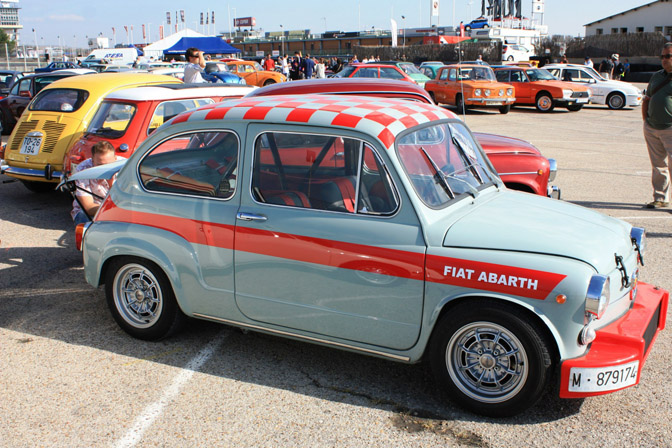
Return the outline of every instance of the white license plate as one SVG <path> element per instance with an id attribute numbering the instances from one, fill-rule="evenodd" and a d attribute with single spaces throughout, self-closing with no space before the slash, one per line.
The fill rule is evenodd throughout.
<path id="1" fill-rule="evenodd" d="M 572 368 L 570 371 L 568 388 L 569 392 L 599 392 L 615 390 L 634 385 L 637 380 L 639 365 L 639 361 L 635 361 L 630 363 L 611 367 L 599 368 Z"/>
<path id="2" fill-rule="evenodd" d="M 588 103 L 589 99 L 581 98 L 582 99 L 577 99 L 576 103 Z"/>
<path id="3" fill-rule="evenodd" d="M 493 105 L 495 106 L 499 105 L 503 105 L 504 103 L 500 101 L 497 101 L 488 103 L 489 105 Z"/>
<path id="4" fill-rule="evenodd" d="M 20 154 L 31 155 L 35 155 L 39 153 L 40 145 L 41 147 L 42 137 L 24 137 L 20 150 Z"/>

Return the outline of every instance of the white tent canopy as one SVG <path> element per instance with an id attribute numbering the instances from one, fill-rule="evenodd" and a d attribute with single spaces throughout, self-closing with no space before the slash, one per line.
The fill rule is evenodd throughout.
<path id="1" fill-rule="evenodd" d="M 167 49 L 173 46 L 183 37 L 208 37 L 204 35 L 188 28 L 181 30 L 147 46 L 142 49 L 146 58 L 154 57 L 155 59 L 159 59 L 163 58 L 163 50 Z"/>

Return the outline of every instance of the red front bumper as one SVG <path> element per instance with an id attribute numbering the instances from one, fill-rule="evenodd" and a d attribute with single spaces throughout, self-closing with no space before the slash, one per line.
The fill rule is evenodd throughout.
<path id="1" fill-rule="evenodd" d="M 594 368 L 615 367 L 635 361 L 639 361 L 639 368 L 636 381 L 633 385 L 639 383 L 641 371 L 659 332 L 665 327 L 669 299 L 669 293 L 664 290 L 655 288 L 651 285 L 640 282 L 637 289 L 637 296 L 631 309 L 621 318 L 609 325 L 597 331 L 597 336 L 586 355 L 564 361 L 561 366 L 560 398 L 577 398 L 610 393 L 627 387 L 606 391 L 578 392 L 568 391 L 572 377 L 570 372 L 572 368 Z"/>

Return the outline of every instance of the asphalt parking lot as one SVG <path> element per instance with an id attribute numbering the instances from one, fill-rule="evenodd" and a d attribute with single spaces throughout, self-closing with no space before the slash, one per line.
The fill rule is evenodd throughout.
<path id="1" fill-rule="evenodd" d="M 74 246 L 74 233 L 69 214 L 71 199 L 60 193 L 36 195 L 5 175 L 0 177 L 0 447 L 149 447 L 153 446 L 346 447 L 474 446 L 481 447 L 672 446 L 672 396 L 668 366 L 672 363 L 672 329 L 661 332 L 643 371 L 640 385 L 604 396 L 566 402 L 549 395 L 530 411 L 512 419 L 494 420 L 474 416 L 441 399 L 428 370 L 422 365 L 405 365 L 293 341 L 238 330 L 202 321 L 192 321 L 181 333 L 156 344 L 133 339 L 119 329 L 107 309 L 103 289 L 94 289 L 84 281 L 81 256 Z M 562 188 L 563 199 L 648 229 L 648 246 L 640 279 L 670 290 L 672 286 L 672 214 L 667 210 L 648 210 L 641 207 L 651 199 L 650 166 L 641 129 L 642 124 L 640 108 L 612 111 L 603 106 L 588 106 L 576 113 L 559 108 L 551 114 L 541 114 L 530 108 L 516 108 L 504 116 L 495 111 L 469 111 L 464 119 L 473 131 L 498 133 L 527 140 L 558 161 L 559 173 L 554 183 Z"/>

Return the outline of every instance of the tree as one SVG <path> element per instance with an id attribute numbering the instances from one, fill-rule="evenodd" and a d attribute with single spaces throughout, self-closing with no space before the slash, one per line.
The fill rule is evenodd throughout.
<path id="1" fill-rule="evenodd" d="M 16 44 L 16 42 L 10 38 L 10 37 L 4 30 L 0 29 L 0 50 L 5 45 L 3 44 L 7 44 L 9 50 L 12 52 Z"/>

